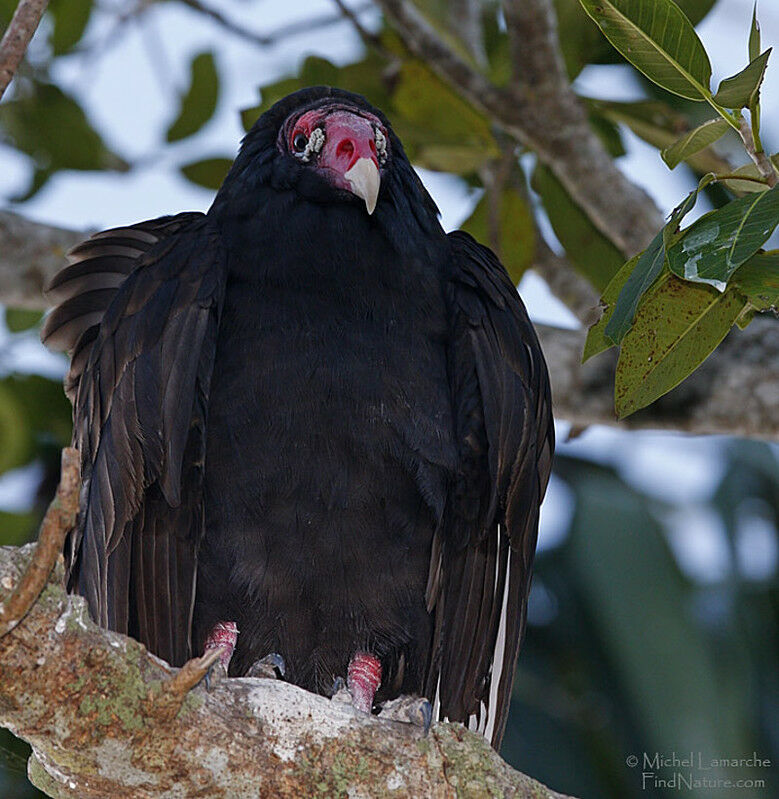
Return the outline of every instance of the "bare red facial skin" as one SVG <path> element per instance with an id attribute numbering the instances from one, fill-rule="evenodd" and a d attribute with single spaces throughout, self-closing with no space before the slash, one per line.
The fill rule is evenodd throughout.
<path id="1" fill-rule="evenodd" d="M 386 138 L 386 132 L 378 119 L 369 113 L 364 115 L 340 108 L 331 110 L 319 108 L 305 113 L 290 127 L 287 136 L 287 144 L 291 154 L 301 157 L 300 145 L 304 138 L 297 138 L 301 133 L 307 142 L 315 129 L 320 128 L 326 137 L 319 153 L 312 153 L 308 160 L 319 169 L 327 172 L 329 180 L 337 187 L 351 192 L 351 185 L 344 176 L 360 158 L 371 159 L 378 169 L 380 167 L 375 138 L 375 130 L 380 129 Z"/>

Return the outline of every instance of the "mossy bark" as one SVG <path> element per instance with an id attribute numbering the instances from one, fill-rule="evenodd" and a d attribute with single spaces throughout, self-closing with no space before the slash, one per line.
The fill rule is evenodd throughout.
<path id="1" fill-rule="evenodd" d="M 177 671 L 148 653 L 138 642 L 95 626 L 81 598 L 67 595 L 62 586 L 62 567 L 58 564 L 30 613 L 9 633 L 0 639 L 0 722 L 34 747 L 28 770 L 31 781 L 52 797 L 87 799 L 109 797 L 289 797 L 561 797 L 553 791 L 508 767 L 481 737 L 453 724 L 437 724 L 426 738 L 415 728 L 366 716 L 281 681 L 257 679 L 225 679 L 209 693 L 201 683 L 182 696 L 170 687 Z M 21 548 L 0 547 L 0 602 L 9 596 L 32 556 L 33 545 Z"/>

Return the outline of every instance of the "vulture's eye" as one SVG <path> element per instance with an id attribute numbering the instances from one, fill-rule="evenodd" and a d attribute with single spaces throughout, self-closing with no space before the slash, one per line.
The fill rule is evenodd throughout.
<path id="1" fill-rule="evenodd" d="M 304 151 L 308 142 L 308 139 L 304 133 L 299 132 L 294 135 L 292 143 L 293 148 L 296 152 L 300 153 Z"/>

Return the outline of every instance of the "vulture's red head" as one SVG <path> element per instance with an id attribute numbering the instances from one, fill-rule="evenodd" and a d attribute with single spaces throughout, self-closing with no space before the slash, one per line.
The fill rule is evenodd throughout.
<path id="1" fill-rule="evenodd" d="M 418 218 L 425 215 L 424 227 L 437 218 L 437 209 L 413 170 L 386 117 L 359 95 L 329 87 L 311 87 L 291 94 L 279 101 L 260 117 L 245 138 L 240 152 L 217 198 L 216 207 L 229 215 L 251 216 L 253 201 L 261 205 L 270 200 L 266 192 L 292 192 L 300 198 L 331 207 L 360 206 L 363 214 L 380 218 L 408 207 L 408 215 Z"/>
<path id="2" fill-rule="evenodd" d="M 309 168 L 318 172 L 336 188 L 350 192 L 364 201 L 368 214 L 372 214 L 375 208 L 381 183 L 381 168 L 389 161 L 387 130 L 381 120 L 374 114 L 351 105 L 334 102 L 289 115 L 280 131 L 278 145 L 282 152 L 290 155 Z"/>

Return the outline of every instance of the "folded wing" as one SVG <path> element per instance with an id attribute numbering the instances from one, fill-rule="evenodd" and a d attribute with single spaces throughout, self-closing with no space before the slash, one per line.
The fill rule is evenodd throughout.
<path id="1" fill-rule="evenodd" d="M 547 368 L 538 341 L 523 305 L 506 272 L 493 253 L 459 230 L 449 235 L 455 264 L 450 285 L 451 332 L 449 367 L 459 451 L 459 471 L 447 501 L 444 521 L 434 545 L 427 599 L 435 618 L 435 635 L 426 689 L 439 707 L 439 717 L 460 721 L 484 733 L 498 747 L 505 727 L 517 654 L 524 630 L 531 572 L 537 537 L 539 509 L 550 474 L 554 436 Z"/>
<path id="2" fill-rule="evenodd" d="M 83 482 L 79 521 L 68 542 L 70 586 L 86 597 L 93 617 L 104 626 L 135 636 L 160 657 L 180 665 L 188 656 L 198 546 L 204 526 L 202 489 L 207 404 L 226 265 L 218 233 L 202 214 L 186 213 L 97 234 L 70 253 L 71 264 L 53 279 L 47 294 L 60 303 L 48 317 L 42 335 L 45 344 L 72 354 L 65 388 L 74 405 L 74 444 L 81 452 Z"/>

